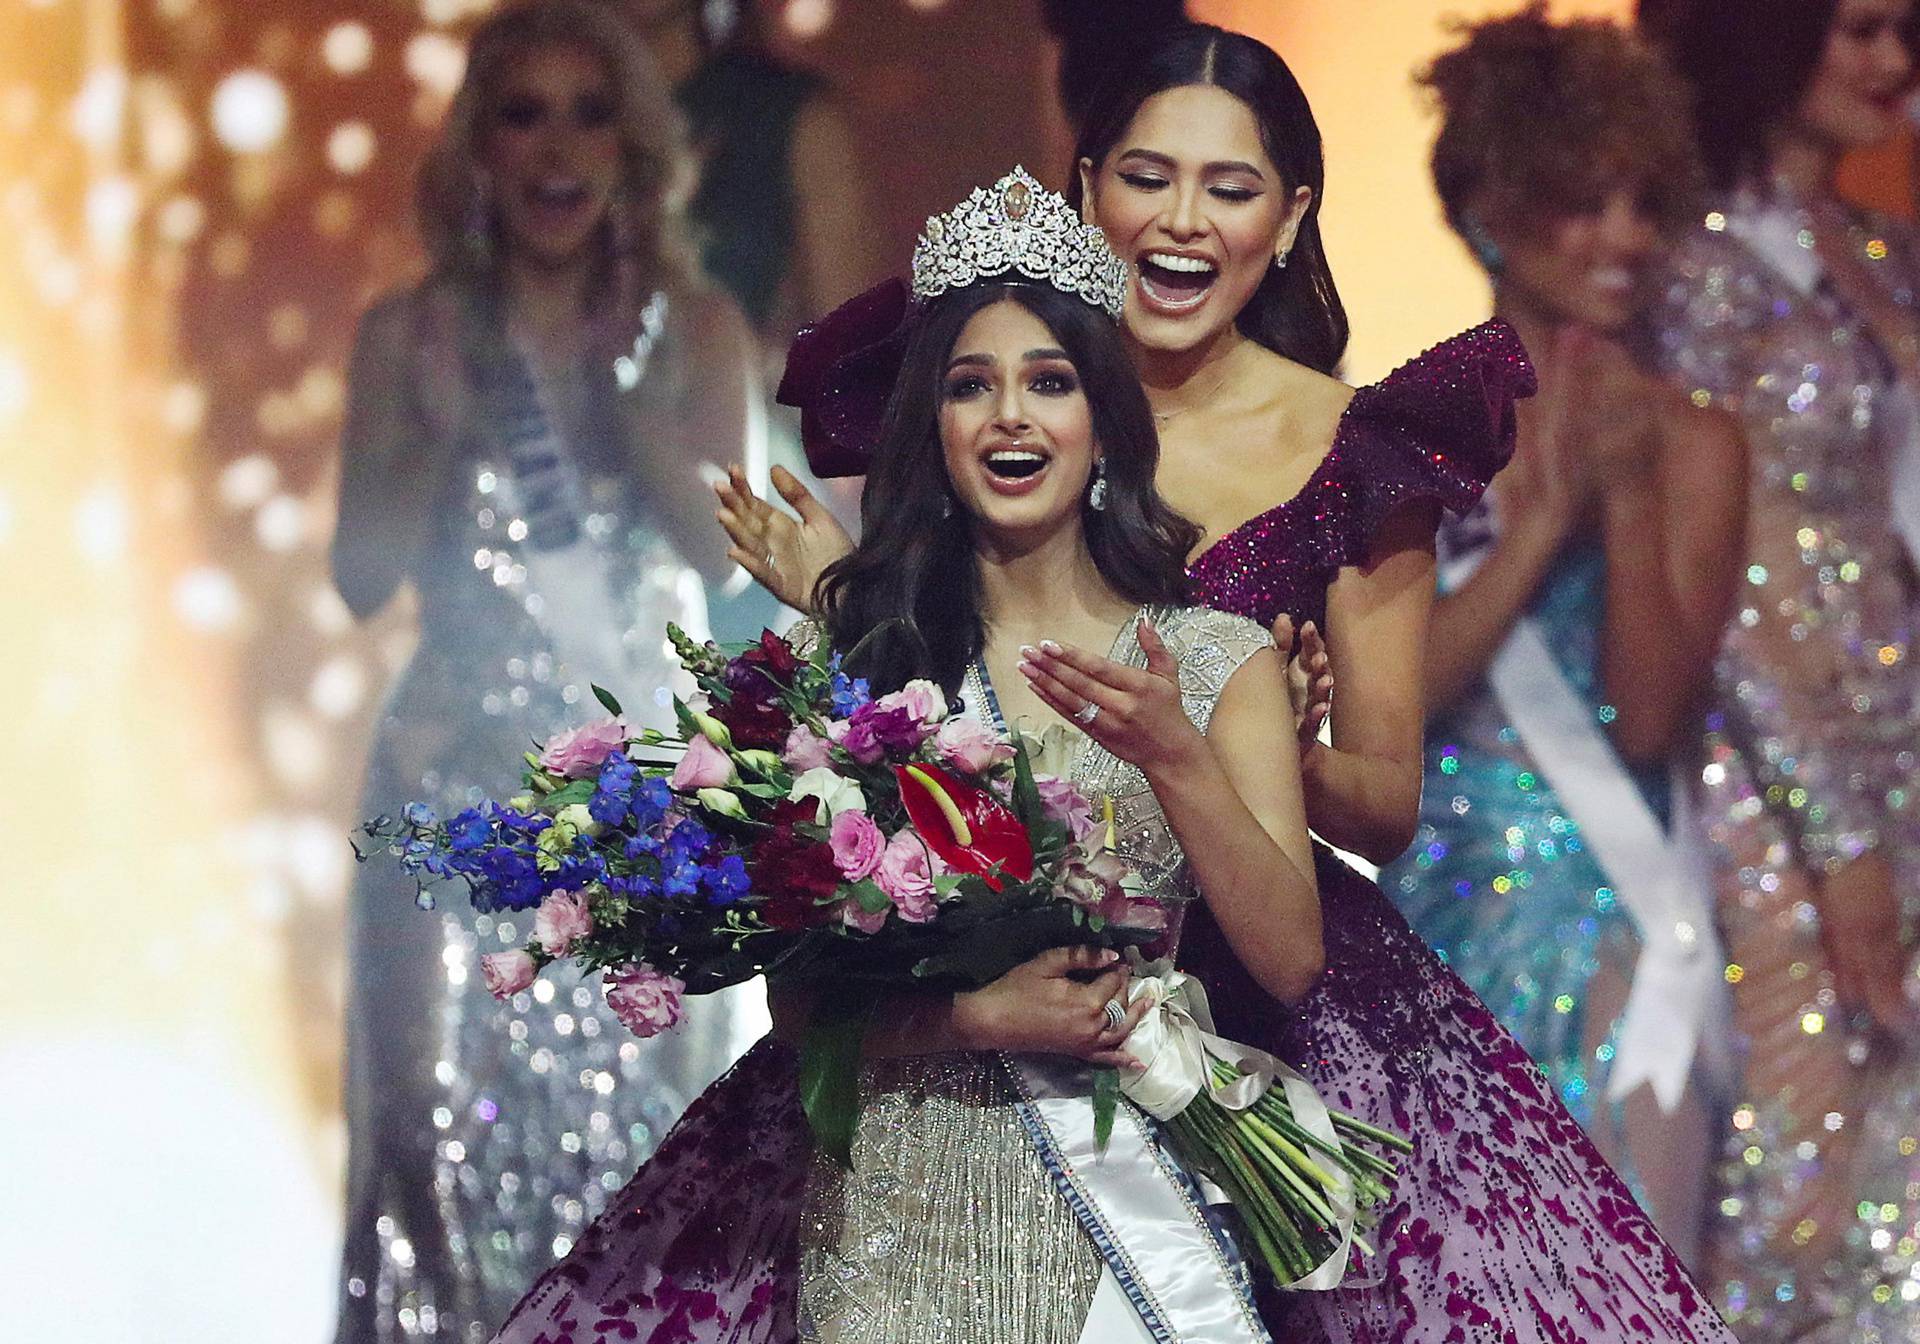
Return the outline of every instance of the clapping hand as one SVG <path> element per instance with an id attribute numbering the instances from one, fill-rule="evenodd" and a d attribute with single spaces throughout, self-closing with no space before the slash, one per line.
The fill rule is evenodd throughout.
<path id="1" fill-rule="evenodd" d="M 1156 768 L 1178 762 L 1196 746 L 1204 746 L 1204 738 L 1187 717 L 1181 700 L 1178 664 L 1150 622 L 1142 618 L 1137 627 L 1139 646 L 1148 659 L 1146 669 L 1127 666 L 1087 651 L 1049 641 L 1023 648 L 1019 670 L 1041 699 L 1111 753 L 1151 774 Z"/>
<path id="2" fill-rule="evenodd" d="M 740 465 L 730 466 L 726 479 L 714 485 L 721 505 L 715 516 L 732 541 L 727 555 L 782 603 L 803 611 L 810 610 L 814 586 L 827 567 L 853 549 L 852 540 L 835 516 L 790 471 L 775 465 L 770 482 L 795 513 L 782 511 L 756 495 Z"/>
<path id="3" fill-rule="evenodd" d="M 1315 742 L 1329 715 L 1334 683 L 1325 646 L 1315 623 L 1310 620 L 1300 626 L 1297 648 L 1292 616 L 1283 612 L 1273 623 L 1272 632 L 1278 652 L 1286 662 L 1288 690 L 1299 741 L 1303 748 Z"/>

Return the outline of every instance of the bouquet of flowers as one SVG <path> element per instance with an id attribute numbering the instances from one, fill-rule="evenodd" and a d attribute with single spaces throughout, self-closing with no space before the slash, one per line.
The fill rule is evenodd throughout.
<path id="1" fill-rule="evenodd" d="M 531 936 L 523 947 L 482 957 L 486 988 L 510 998 L 556 961 L 600 971 L 609 1008 L 634 1033 L 649 1037 L 681 1020 L 684 999 L 762 975 L 833 986 L 820 997 L 801 1043 L 800 1096 L 819 1142 L 846 1162 L 857 1113 L 857 1072 L 868 1013 L 883 992 L 904 987 L 976 989 L 1048 947 L 1092 943 L 1115 948 L 1146 946 L 1164 935 L 1170 911 L 1139 890 L 1114 850 L 1111 801 L 1096 806 L 1067 781 L 1035 773 L 1024 746 L 952 707 L 937 685 L 921 680 L 878 698 L 821 643 L 805 653 L 773 633 L 730 653 L 669 627 L 669 640 L 701 693 L 699 708 L 675 697 L 676 734 L 631 727 L 611 694 L 594 689 L 609 718 L 561 733 L 526 756 L 523 792 L 443 819 L 419 802 L 361 828 L 416 876 L 419 904 L 431 909 L 433 885 L 458 878 L 479 912 L 532 911 Z M 1280 1090 L 1258 1085 L 1259 1102 L 1234 1108 L 1217 1099 L 1246 1070 L 1216 1058 L 1217 1079 L 1193 1092 L 1168 1122 L 1175 1139 L 1245 1207 L 1260 1251 L 1283 1283 L 1344 1247 L 1341 1200 L 1377 1198 L 1393 1166 L 1318 1127 L 1302 1128 Z M 1124 1084 L 1110 1068 L 1097 1074 L 1095 1104 L 1103 1135 Z M 1342 1133 L 1395 1142 L 1350 1120 Z"/>
<path id="2" fill-rule="evenodd" d="M 976 988 L 1047 947 L 1093 942 L 1115 947 L 1147 943 L 1166 930 L 1168 910 L 1131 890 L 1090 803 L 1066 781 L 1034 774 L 1026 753 L 977 718 L 954 714 L 939 687 L 922 680 L 877 698 L 822 647 L 804 656 L 773 632 L 732 655 L 670 627 L 669 638 L 705 700 L 699 709 L 676 697 L 677 734 L 630 728 L 613 696 L 595 689 L 610 718 L 563 732 L 527 756 L 523 792 L 442 819 L 418 802 L 361 828 L 417 876 L 420 904 L 431 908 L 435 882 L 462 879 L 477 911 L 533 911 L 532 936 L 523 948 L 482 957 L 484 984 L 502 998 L 526 989 L 543 968 L 559 960 L 602 972 L 609 1007 L 637 1035 L 653 1035 L 681 1019 L 684 995 L 710 992 L 759 975 L 832 981 L 836 991 L 801 1045 L 809 1117 L 831 1146 L 849 1133 L 863 1011 L 888 986 Z"/>

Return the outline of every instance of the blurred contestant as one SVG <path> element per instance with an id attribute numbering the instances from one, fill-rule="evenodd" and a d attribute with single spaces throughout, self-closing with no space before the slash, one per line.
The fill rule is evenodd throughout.
<path id="1" fill-rule="evenodd" d="M 1699 409 L 1632 362 L 1618 340 L 1643 305 L 1654 248 L 1691 216 L 1699 174 L 1681 85 L 1651 52 L 1610 22 L 1551 23 L 1542 5 L 1478 26 L 1424 76 L 1444 112 L 1432 166 L 1446 213 L 1494 282 L 1496 313 L 1515 327 L 1535 356 L 1541 393 L 1520 409 L 1517 451 L 1477 508 L 1439 531 L 1441 594 L 1429 632 L 1426 781 L 1416 842 L 1382 880 L 1417 929 L 1507 1024 L 1683 1256 L 1696 1244 L 1712 1123 L 1700 1063 L 1723 1056 L 1723 964 L 1713 953 L 1708 887 L 1684 836 L 1670 836 L 1669 756 L 1688 729 L 1731 603 L 1745 504 L 1743 443 L 1732 417 Z"/>
<path id="2" fill-rule="evenodd" d="M 466 76 L 420 184 L 421 225 L 434 267 L 423 285 L 378 302 L 363 321 L 352 364 L 334 578 L 355 615 L 369 617 L 407 584 L 420 601 L 421 643 L 390 701 L 373 754 L 364 806 L 372 813 L 424 796 L 452 815 L 482 794 L 511 794 L 518 780 L 500 771 L 533 741 L 598 713 L 589 684 L 614 690 L 635 722 L 667 722 L 672 664 L 660 644 L 667 620 L 705 633 L 703 580 L 729 569 L 710 522 L 702 459 L 741 452 L 752 376 L 749 339 L 736 309 L 700 288 L 679 244 L 677 119 L 653 67 L 618 17 L 591 0 L 543 0 L 498 14 L 475 32 Z M 353 892 L 349 1005 L 349 1200 L 340 1333 L 342 1344 L 428 1334 L 467 1340 L 494 1328 L 540 1270 L 563 1254 L 693 1096 L 764 1026 L 764 1007 L 744 999 L 677 1034 L 639 1043 L 619 1027 L 590 984 L 496 1002 L 468 971 L 476 952 L 523 938 L 507 919 L 424 918 L 388 865 L 369 865 Z"/>
<path id="3" fill-rule="evenodd" d="M 1705 1279 L 1745 1341 L 1920 1342 L 1920 1038 L 1912 961 L 1920 892 L 1920 671 L 1913 641 L 1920 509 L 1920 242 L 1908 228 L 1851 210 L 1833 191 L 1840 156 L 1894 136 L 1913 82 L 1912 9 L 1907 0 L 1671 0 L 1643 6 L 1643 22 L 1670 42 L 1678 68 L 1694 83 L 1703 150 L 1717 190 L 1709 212 L 1678 254 L 1660 321 L 1661 350 L 1682 390 L 1740 415 L 1750 444 L 1751 521 L 1735 618 L 1717 668 L 1716 705 L 1702 749 L 1703 817 L 1714 851 L 1736 1017 L 1749 1049 L 1730 1121 Z"/>

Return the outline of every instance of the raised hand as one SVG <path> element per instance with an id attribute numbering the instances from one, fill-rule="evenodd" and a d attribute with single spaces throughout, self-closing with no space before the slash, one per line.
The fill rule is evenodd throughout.
<path id="1" fill-rule="evenodd" d="M 775 465 L 770 482 L 795 513 L 783 512 L 755 494 L 741 466 L 730 466 L 726 479 L 715 484 L 720 506 L 715 516 L 732 541 L 728 556 L 780 601 L 803 611 L 810 611 L 814 586 L 826 567 L 853 549 L 853 542 L 836 517 L 790 471 Z"/>
<path id="2" fill-rule="evenodd" d="M 956 1035 L 970 1048 L 1076 1056 L 1094 1063 L 1137 1070 L 1139 1063 L 1120 1047 L 1152 1004 L 1145 994 L 1130 1006 L 1118 1027 L 1109 1022 L 1105 1006 L 1117 997 L 1124 1005 L 1130 970 L 1114 951 L 1078 945 L 1044 951 L 979 990 L 954 995 L 952 1021 Z"/>
<path id="3" fill-rule="evenodd" d="M 1287 684 L 1298 738 L 1303 748 L 1315 742 L 1329 715 L 1334 683 L 1324 642 L 1314 622 L 1308 620 L 1300 628 L 1297 647 L 1291 614 L 1283 612 L 1273 624 L 1272 631 L 1276 646 L 1287 667 Z"/>
<path id="4" fill-rule="evenodd" d="M 1195 747 L 1204 747 L 1204 739 L 1185 714 L 1179 688 L 1179 666 L 1150 622 L 1142 618 L 1138 626 L 1138 641 L 1148 660 L 1146 669 L 1127 666 L 1087 651 L 1049 641 L 1023 648 L 1019 670 L 1041 699 L 1109 752 L 1151 774 L 1156 768 L 1186 759 Z"/>

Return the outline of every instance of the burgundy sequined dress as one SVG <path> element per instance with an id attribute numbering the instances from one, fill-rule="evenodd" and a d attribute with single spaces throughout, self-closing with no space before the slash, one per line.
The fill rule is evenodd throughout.
<path id="1" fill-rule="evenodd" d="M 1294 1344 L 1726 1344 L 1733 1340 L 1631 1197 L 1510 1035 L 1416 935 L 1374 884 L 1322 849 L 1317 857 L 1329 964 L 1321 987 L 1294 1010 L 1275 1003 L 1241 969 L 1202 906 L 1190 907 L 1182 950 L 1186 968 L 1207 981 L 1221 1031 L 1283 1055 L 1305 1071 L 1330 1103 L 1408 1135 L 1416 1145 L 1375 1241 L 1381 1253 L 1334 1292 L 1275 1295 L 1267 1314 L 1274 1338 Z M 807 1140 L 794 1096 L 791 1053 L 766 1041 L 705 1095 L 589 1235 L 529 1295 L 498 1338 L 516 1344 L 598 1344 L 605 1340 L 788 1344 L 793 1338 L 798 1206 Z M 1222 539 L 1192 566 L 1196 601 L 1268 623 L 1281 612 L 1325 623 L 1327 588 L 1341 567 L 1363 562 L 1373 533 L 1397 507 L 1426 500 L 1457 510 L 1472 504 L 1511 448 L 1513 399 L 1531 390 L 1532 372 L 1511 329 L 1491 323 L 1452 339 L 1354 396 L 1324 462 L 1300 494 Z"/>

